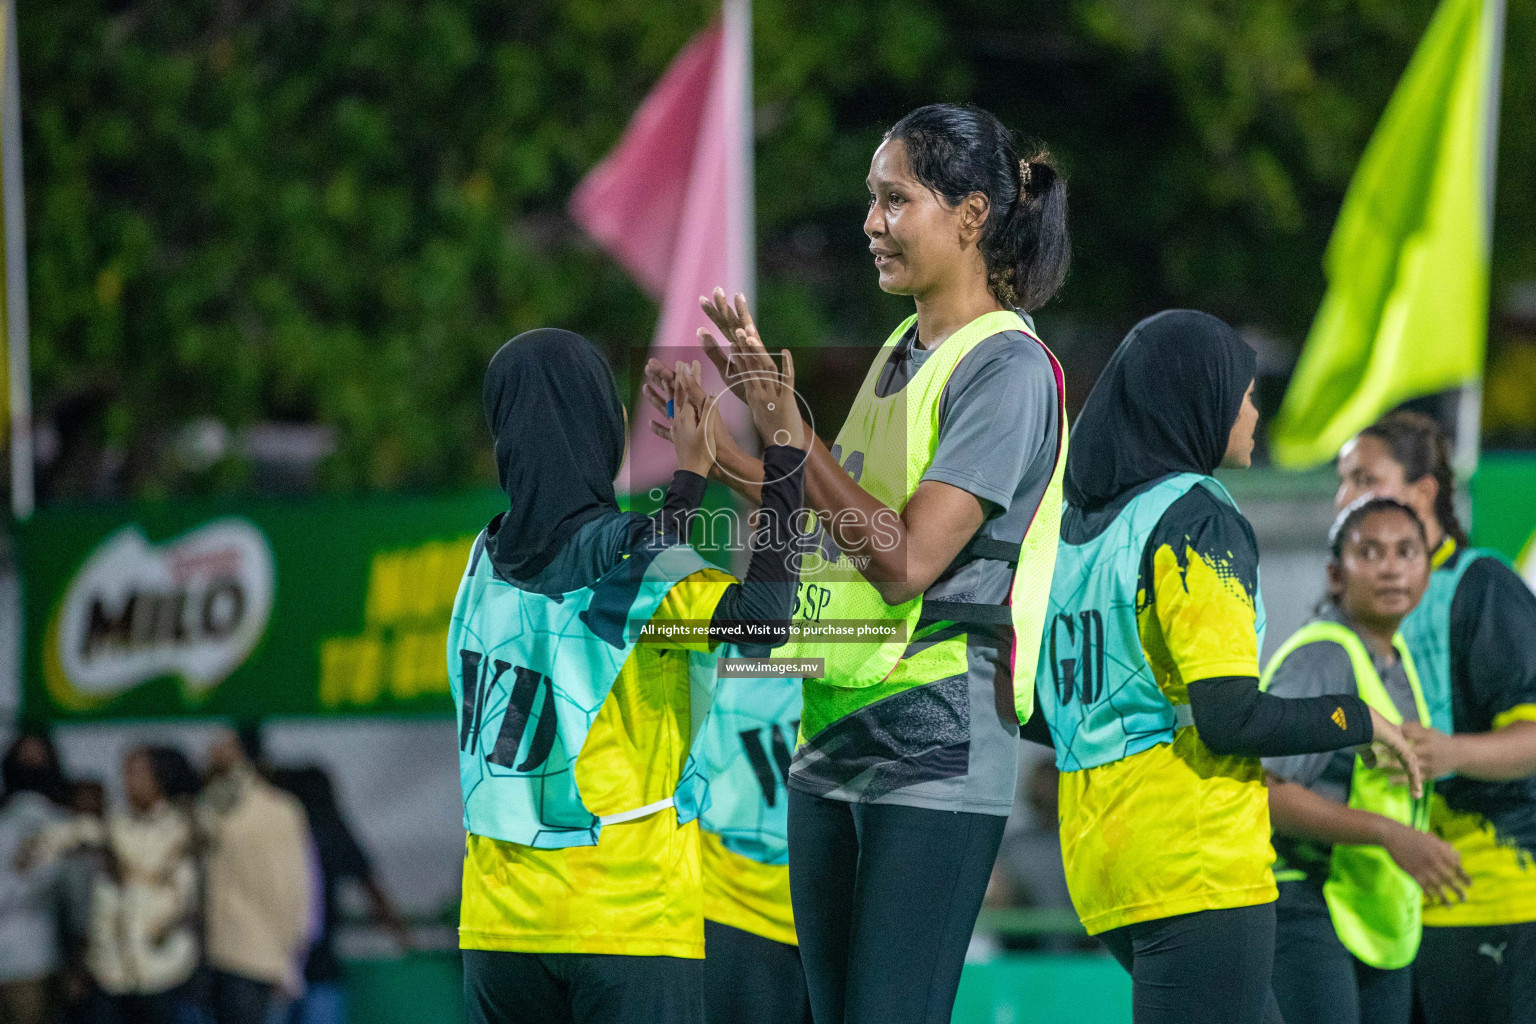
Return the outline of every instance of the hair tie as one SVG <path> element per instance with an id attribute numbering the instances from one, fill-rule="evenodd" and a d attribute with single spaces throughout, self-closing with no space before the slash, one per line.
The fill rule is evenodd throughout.
<path id="1" fill-rule="evenodd" d="M 1369 492 L 1351 502 L 1338 512 L 1327 533 L 1327 541 L 1330 548 L 1335 547 L 1342 530 L 1348 520 L 1365 505 L 1378 499 L 1379 495 Z"/>
<path id="2" fill-rule="evenodd" d="M 1026 160 L 1021 160 L 1019 165 L 1020 177 L 1021 180 L 1020 189 L 1021 194 L 1027 194 L 1029 189 L 1032 176 L 1032 165 L 1030 161 Z"/>

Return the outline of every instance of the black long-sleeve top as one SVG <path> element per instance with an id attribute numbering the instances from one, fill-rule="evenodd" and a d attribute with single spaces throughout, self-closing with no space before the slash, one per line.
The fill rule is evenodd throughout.
<path id="1" fill-rule="evenodd" d="M 744 579 L 728 587 L 717 604 L 709 626 L 711 643 L 735 642 L 750 654 L 782 645 L 787 640 L 798 580 L 798 557 L 800 540 L 793 529 L 793 517 L 802 506 L 805 450 L 776 445 L 763 451 L 764 480 L 761 508 L 753 515 L 752 556 Z M 691 471 L 676 471 L 656 525 L 670 542 L 686 542 L 692 533 L 693 520 L 704 495 L 707 480 Z"/>
<path id="2" fill-rule="evenodd" d="M 1201 739 L 1215 754 L 1266 757 L 1324 752 L 1370 742 L 1373 733 L 1368 707 L 1355 694 L 1312 698 L 1283 698 L 1259 691 L 1258 678 L 1233 676 L 1198 681 L 1189 685 L 1190 707 Z M 1046 746 L 1054 746 L 1044 716 L 1036 712 L 1021 729 L 1022 738 Z M 1345 713 L 1334 718 L 1340 708 Z"/>

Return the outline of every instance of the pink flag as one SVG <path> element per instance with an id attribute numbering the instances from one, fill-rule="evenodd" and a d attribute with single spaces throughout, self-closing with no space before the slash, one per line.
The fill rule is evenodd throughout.
<path id="1" fill-rule="evenodd" d="M 698 357 L 706 368 L 706 387 L 715 392 L 724 388 L 697 344 L 696 329 L 710 326 L 697 301 L 717 287 L 751 294 L 753 281 L 752 226 L 753 210 L 750 108 L 749 11 L 746 0 L 727 0 L 722 21 L 701 33 L 685 47 L 638 110 L 615 149 L 582 181 L 570 200 L 573 218 L 611 253 L 662 306 L 651 351 L 667 362 Z M 640 421 L 631 425 L 630 451 L 621 481 L 633 494 L 668 481 L 676 464 L 670 446 Z M 736 426 L 745 421 L 743 407 L 729 399 L 722 406 Z"/>

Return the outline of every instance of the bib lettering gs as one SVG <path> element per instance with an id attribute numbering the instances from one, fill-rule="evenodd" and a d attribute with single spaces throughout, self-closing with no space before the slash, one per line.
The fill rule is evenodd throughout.
<path id="1" fill-rule="evenodd" d="M 544 849 L 596 845 L 603 824 L 629 820 L 675 803 L 680 822 L 694 817 L 698 779 L 691 763 L 674 797 L 653 806 L 635 808 L 598 818 L 584 806 L 576 781 L 576 764 L 589 731 L 638 638 L 637 633 L 677 582 L 709 565 L 687 545 L 644 547 L 588 588 L 551 596 L 521 590 L 495 576 L 481 540 L 476 546 L 455 602 L 448 642 L 450 688 L 458 710 L 460 772 L 466 830 L 477 835 Z M 690 673 L 696 692 L 695 736 L 713 684 L 713 657 Z"/>
<path id="2" fill-rule="evenodd" d="M 1038 678 L 1051 684 L 1038 687 L 1038 702 L 1052 732 L 1058 769 L 1069 773 L 1114 762 L 1174 739 L 1176 729 L 1193 724 L 1188 705 L 1172 705 L 1158 685 L 1142 647 L 1137 620 L 1139 567 L 1148 538 L 1170 505 L 1199 485 L 1226 503 L 1236 505 L 1223 486 L 1213 478 L 1196 474 L 1177 474 L 1164 479 L 1135 497 L 1105 531 L 1083 545 L 1060 543 L 1039 656 Z M 1264 619 L 1262 600 L 1255 594 L 1257 626 L 1262 646 Z"/>

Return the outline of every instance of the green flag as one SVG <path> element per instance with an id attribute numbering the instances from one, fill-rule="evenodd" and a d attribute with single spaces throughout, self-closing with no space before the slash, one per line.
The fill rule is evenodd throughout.
<path id="1" fill-rule="evenodd" d="M 1330 461 L 1354 433 L 1403 401 L 1475 381 L 1482 373 L 1487 327 L 1490 133 L 1495 123 L 1498 11 L 1484 9 L 1501 0 L 1443 0 L 1392 98 L 1350 184 L 1323 262 L 1329 283 L 1272 431 L 1273 457 L 1281 465 L 1300 469 Z"/>

